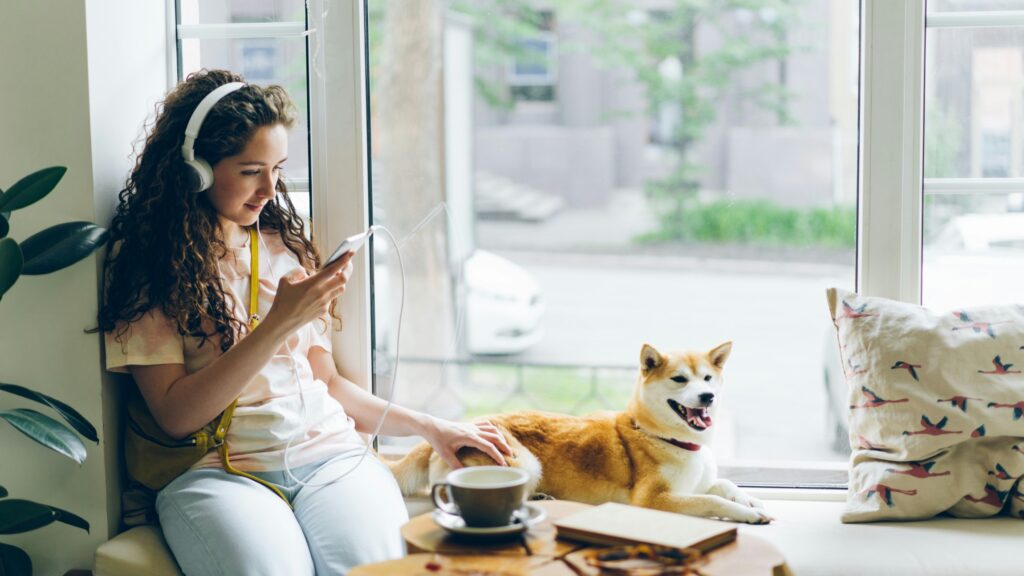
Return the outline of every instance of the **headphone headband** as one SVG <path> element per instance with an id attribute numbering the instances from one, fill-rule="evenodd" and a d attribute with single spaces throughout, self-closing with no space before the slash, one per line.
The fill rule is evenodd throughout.
<path id="1" fill-rule="evenodd" d="M 187 163 L 195 161 L 193 146 L 205 117 L 221 98 L 247 85 L 241 82 L 232 82 L 220 86 L 210 92 L 202 99 L 189 119 L 185 132 L 184 142 L 182 146 L 182 153 Z"/>

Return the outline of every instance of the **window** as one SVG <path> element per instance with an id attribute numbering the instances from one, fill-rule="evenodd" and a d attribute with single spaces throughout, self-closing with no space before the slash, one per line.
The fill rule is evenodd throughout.
<path id="1" fill-rule="evenodd" d="M 463 419 L 496 412 L 529 408 L 581 414 L 596 409 L 623 409 L 634 385 L 641 345 L 646 342 L 665 348 L 709 348 L 730 339 L 735 347 L 726 369 L 726 399 L 717 425 L 716 454 L 729 463 L 800 461 L 790 467 L 841 468 L 848 455 L 833 449 L 825 377 L 830 325 L 823 297 L 826 286 L 855 287 L 860 7 L 855 0 L 810 2 L 782 11 L 771 1 L 743 9 L 681 7 L 672 11 L 639 0 L 579 13 L 571 2 L 545 4 L 552 27 L 503 43 L 491 30 L 538 26 L 511 3 L 476 0 L 428 15 L 404 2 L 367 1 L 370 157 L 373 223 L 390 227 L 403 246 L 407 285 L 396 400 L 443 417 Z M 389 384 L 395 365 L 398 267 L 392 250 L 378 238 L 374 265 L 376 382 Z M 539 80 L 551 83 L 556 96 L 551 113 L 528 115 L 491 97 Z M 541 55 L 558 46 L 557 75 L 549 66 L 519 64 L 523 47 Z M 502 58 L 514 62 L 504 75 L 494 72 Z M 770 483 L 764 472 L 746 479 Z"/>
<path id="2" fill-rule="evenodd" d="M 946 308 L 1020 300 L 1017 288 L 1023 278 L 1019 272 L 1024 261 L 1024 216 L 1020 203 L 1021 178 L 1024 174 L 1024 1 L 930 1 L 927 21 L 924 107 L 925 193 L 922 299 L 927 306 Z"/>

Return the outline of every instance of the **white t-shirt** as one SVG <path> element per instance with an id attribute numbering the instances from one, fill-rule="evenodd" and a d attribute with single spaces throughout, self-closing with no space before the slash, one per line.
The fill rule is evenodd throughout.
<path id="1" fill-rule="evenodd" d="M 284 450 L 291 439 L 287 463 L 292 468 L 321 460 L 342 451 L 365 446 L 345 410 L 328 392 L 326 383 L 314 378 L 308 358 L 309 351 L 315 346 L 331 352 L 329 319 L 313 321 L 299 329 L 289 339 L 302 393 L 300 397 L 287 346 L 283 345 L 240 395 L 226 439 L 234 467 L 247 472 L 280 470 L 284 468 Z M 212 363 L 222 353 L 214 337 L 199 348 L 200 338 L 180 335 L 174 322 L 158 309 L 152 309 L 131 325 L 122 342 L 115 341 L 116 331 L 105 333 L 106 367 L 113 372 L 128 372 L 129 365 L 183 364 L 188 375 Z M 263 232 L 264 243 L 260 244 L 259 315 L 264 319 L 271 306 L 279 278 L 302 266 L 275 232 Z M 251 255 L 247 244 L 239 248 L 231 248 L 219 264 L 224 284 L 237 318 L 247 319 Z M 212 450 L 192 468 L 221 466 L 220 454 Z"/>

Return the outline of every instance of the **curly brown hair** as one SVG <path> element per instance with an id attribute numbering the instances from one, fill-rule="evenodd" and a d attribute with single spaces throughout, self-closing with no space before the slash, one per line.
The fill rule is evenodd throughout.
<path id="1" fill-rule="evenodd" d="M 181 153 L 186 124 L 200 101 L 215 88 L 229 82 L 244 82 L 241 76 L 224 70 L 203 70 L 189 75 L 160 104 L 141 153 L 121 192 L 110 230 L 110 247 L 105 258 L 105 293 L 99 312 L 97 330 L 105 332 L 116 330 L 116 341 L 122 341 L 129 324 L 156 307 L 177 324 L 179 334 L 200 338 L 199 347 L 214 337 L 224 353 L 248 330 L 244 321 L 233 316 L 217 264 L 228 251 L 219 233 L 217 213 L 205 194 L 193 194 L 194 182 Z M 241 153 L 258 128 L 277 125 L 291 128 L 295 121 L 296 108 L 283 88 L 276 86 L 261 87 L 249 84 L 220 99 L 204 120 L 193 149 L 213 167 L 222 159 Z M 266 204 L 259 216 L 259 228 L 275 230 L 306 270 L 312 272 L 321 265 L 318 251 L 305 235 L 303 220 L 297 215 L 282 179 L 278 178 L 274 200 Z"/>

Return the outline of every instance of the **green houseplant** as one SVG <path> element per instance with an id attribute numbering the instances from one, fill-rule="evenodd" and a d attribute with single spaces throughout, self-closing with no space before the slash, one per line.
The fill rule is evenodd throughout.
<path id="1" fill-rule="evenodd" d="M 106 242 L 107 230 L 88 222 L 67 222 L 44 229 L 19 243 L 8 236 L 12 213 L 39 201 L 51 192 L 66 172 L 66 167 L 48 167 L 22 178 L 6 191 L 0 190 L 0 300 L 22 275 L 42 275 L 62 269 L 84 258 Z M 42 404 L 57 414 L 64 422 L 29 408 L 0 409 L 0 418 L 34 441 L 81 464 L 88 454 L 79 436 L 98 443 L 97 430 L 86 418 L 65 403 L 22 386 L 0 382 L 0 391 Z M 54 522 L 60 522 L 89 531 L 88 522 L 71 512 L 29 500 L 10 498 L 6 489 L 0 485 L 0 535 L 17 534 L 37 529 Z M 0 542 L 0 576 L 26 576 L 32 574 L 32 562 L 23 549 Z"/>

